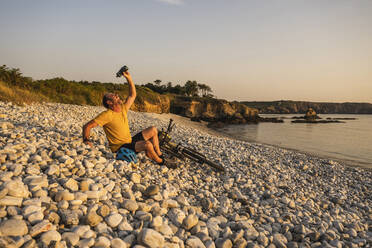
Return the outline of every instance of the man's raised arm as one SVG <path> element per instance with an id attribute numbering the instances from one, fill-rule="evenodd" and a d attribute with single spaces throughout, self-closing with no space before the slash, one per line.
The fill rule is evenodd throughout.
<path id="1" fill-rule="evenodd" d="M 133 103 L 134 103 L 136 96 L 136 91 L 135 86 L 132 80 L 132 78 L 129 72 L 127 71 L 122 73 L 124 74 L 123 75 L 126 79 L 129 85 L 129 94 L 124 103 L 124 105 L 126 109 L 126 111 L 128 111 Z"/>

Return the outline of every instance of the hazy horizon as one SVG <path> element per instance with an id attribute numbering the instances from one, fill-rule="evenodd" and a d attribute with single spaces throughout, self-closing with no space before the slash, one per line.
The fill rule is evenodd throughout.
<path id="1" fill-rule="evenodd" d="M 68 0 L 60 2 L 44 0 L 26 1 L 2 0 L 0 4 L 0 25 L 2 32 L 0 43 L 0 64 L 20 68 L 24 75 L 39 79 L 58 77 L 79 81 L 122 82 L 114 77 L 116 72 L 123 64 L 128 65 L 137 85 L 160 79 L 163 83 L 184 84 L 188 79 L 209 85 L 217 98 L 241 101 L 276 101 L 283 100 L 323 102 L 372 102 L 372 1 L 365 0 L 351 1 L 346 0 L 328 1 L 283 0 L 251 1 L 237 0 L 228 2 L 221 0 L 152 0 L 132 1 Z"/>

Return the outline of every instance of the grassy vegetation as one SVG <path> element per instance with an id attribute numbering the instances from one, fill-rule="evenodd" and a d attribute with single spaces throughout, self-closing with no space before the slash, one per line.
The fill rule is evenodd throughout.
<path id="1" fill-rule="evenodd" d="M 32 78 L 23 76 L 19 69 L 11 69 L 5 66 L 0 66 L 0 100 L 3 101 L 13 102 L 19 104 L 37 102 L 56 102 L 69 104 L 88 105 L 101 105 L 102 96 L 107 92 L 116 92 L 125 98 L 129 92 L 127 84 L 121 84 L 79 81 L 70 81 L 63 78 L 56 78 L 44 80 L 33 80 Z M 144 86 L 136 86 L 137 92 L 137 96 L 135 104 L 143 104 L 145 101 L 151 104 L 156 104 L 165 99 L 166 96 L 161 95 Z"/>
<path id="2" fill-rule="evenodd" d="M 13 102 L 19 104 L 37 102 L 53 102 L 82 105 L 102 105 L 102 96 L 107 92 L 114 92 L 119 94 L 125 99 L 129 91 L 128 84 L 121 84 L 80 81 L 70 81 L 60 77 L 56 78 L 41 80 L 33 80 L 32 78 L 23 76 L 19 69 L 9 68 L 5 65 L 0 67 L 0 100 Z M 173 87 L 171 81 L 166 85 L 161 85 L 159 80 L 155 80 L 156 84 L 148 83 L 144 85 L 136 85 L 137 97 L 132 109 L 136 111 L 165 112 L 173 111 L 170 106 L 179 101 L 183 102 L 196 101 L 206 104 L 215 104 L 225 100 L 217 100 L 210 94 L 211 90 L 209 86 L 203 84 L 199 84 L 195 81 L 187 81 L 184 86 L 177 85 Z"/>
<path id="3" fill-rule="evenodd" d="M 21 105 L 25 103 L 28 104 L 35 102 L 39 102 L 48 101 L 48 98 L 41 94 L 17 87 L 18 86 L 10 87 L 9 85 L 2 81 L 0 81 L 0 101 L 11 102 Z"/>

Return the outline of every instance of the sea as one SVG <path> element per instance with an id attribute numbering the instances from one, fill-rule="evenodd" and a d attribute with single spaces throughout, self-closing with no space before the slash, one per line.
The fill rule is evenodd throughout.
<path id="1" fill-rule="evenodd" d="M 344 123 L 327 123 L 323 124 L 301 123 L 291 123 L 293 116 L 301 116 L 299 115 L 265 115 L 261 114 L 262 117 L 272 117 L 283 118 L 284 123 L 268 123 L 233 125 L 229 125 L 218 130 L 218 131 L 237 139 L 251 142 L 267 144 L 283 148 L 295 150 L 320 157 L 327 158 L 342 162 L 347 165 L 370 168 L 372 168 L 372 115 L 351 115 L 329 114 L 319 115 L 322 119 L 331 118 L 357 118 L 354 120 L 342 120 Z"/>

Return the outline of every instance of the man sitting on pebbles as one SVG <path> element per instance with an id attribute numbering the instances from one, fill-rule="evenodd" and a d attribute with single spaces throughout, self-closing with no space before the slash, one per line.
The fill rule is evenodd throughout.
<path id="1" fill-rule="evenodd" d="M 93 145 L 89 138 L 91 129 L 99 125 L 103 128 L 109 143 L 109 146 L 112 152 L 117 152 L 122 147 L 127 148 L 137 153 L 145 151 L 147 156 L 159 164 L 165 164 L 165 160 L 159 147 L 158 132 L 156 127 L 152 126 L 138 133 L 132 137 L 131 136 L 128 122 L 127 113 L 131 106 L 134 102 L 136 97 L 136 90 L 129 71 L 124 71 L 123 75 L 126 79 L 129 85 L 129 94 L 124 103 L 123 103 L 118 94 L 112 93 L 106 93 L 103 97 L 103 106 L 108 109 L 101 113 L 83 126 L 83 139 L 84 143 L 93 146 Z"/>

